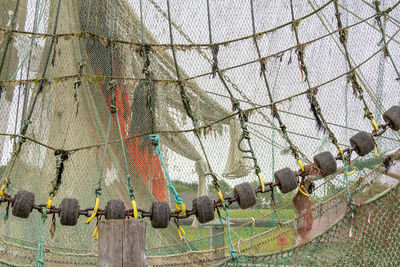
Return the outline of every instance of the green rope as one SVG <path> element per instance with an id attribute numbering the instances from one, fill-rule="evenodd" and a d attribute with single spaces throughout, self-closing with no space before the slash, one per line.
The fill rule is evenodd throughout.
<path id="1" fill-rule="evenodd" d="M 99 178 L 97 183 L 97 187 L 95 190 L 95 194 L 97 199 L 101 194 L 102 188 L 101 189 L 101 184 L 103 177 L 103 172 L 106 154 L 108 144 L 109 140 L 110 130 L 111 128 L 112 114 L 110 111 L 109 117 L 106 136 L 105 142 L 103 155 L 101 164 L 100 169 Z"/>
<path id="2" fill-rule="evenodd" d="M 1 76 L 4 65 L 5 60 L 8 50 L 9 45 L 11 44 L 13 40 L 12 37 L 12 32 L 14 29 L 15 25 L 15 21 L 18 13 L 20 2 L 20 0 L 17 0 L 16 4 L 11 21 L 11 28 L 8 32 L 7 40 L 6 41 L 4 50 L 1 61 L 0 66 L 0 76 Z M 0 94 L 1 92 L 1 87 L 0 89 Z"/>
<path id="3" fill-rule="evenodd" d="M 163 160 L 161 151 L 159 143 L 159 135 L 155 134 L 153 134 L 149 136 L 149 137 L 152 142 L 152 143 L 155 148 L 157 155 L 158 155 L 163 168 L 168 181 L 167 187 L 169 188 L 174 196 L 174 199 L 177 204 L 181 204 L 184 202 L 183 201 L 179 194 L 173 185 L 168 172 L 165 165 Z"/>
<path id="4" fill-rule="evenodd" d="M 228 234 L 229 246 L 228 245 L 229 252 L 233 260 L 236 261 L 238 257 L 238 254 L 236 250 L 232 241 L 232 238 L 230 225 L 229 208 L 226 204 L 225 206 L 224 204 L 223 209 L 226 215 L 226 218 L 220 216 L 220 221 L 222 217 L 226 222 L 228 230 Z"/>
<path id="5" fill-rule="evenodd" d="M 111 108 L 115 108 L 116 119 L 117 123 L 119 136 L 122 152 L 124 165 L 126 177 L 126 183 L 128 188 L 128 192 L 130 200 L 135 200 L 135 196 L 133 187 L 132 187 L 130 179 L 131 177 L 128 165 L 126 153 L 125 148 L 125 144 L 124 146 L 123 139 L 121 129 L 119 121 L 118 113 L 118 109 L 112 106 Z"/>
<path id="6" fill-rule="evenodd" d="M 43 247 L 44 241 L 45 223 L 47 218 L 46 209 L 44 208 L 42 208 L 42 217 L 41 215 L 42 223 L 42 228 L 40 240 L 37 247 L 36 259 L 36 263 L 37 267 L 42 267 L 44 263 L 44 258 Z"/>
<path id="7" fill-rule="evenodd" d="M 13 80 L 16 76 L 19 70 L 21 69 L 25 62 L 31 55 L 33 48 L 35 45 L 35 38 L 32 38 L 31 43 L 31 45 L 28 51 L 24 57 L 22 61 L 18 66 L 16 70 L 12 76 L 11 76 L 10 80 Z M 42 0 L 41 4 L 40 11 L 37 22 L 35 20 L 35 26 L 34 24 L 33 32 L 37 32 L 37 29 L 42 19 L 44 13 L 44 9 L 45 5 L 43 4 L 47 1 L 43 0 Z"/>
<path id="8" fill-rule="evenodd" d="M 61 6 L 61 0 L 58 0 L 57 9 L 55 17 L 55 22 L 54 22 L 52 38 L 41 77 L 38 89 L 33 97 L 32 102 L 27 115 L 26 120 L 21 128 L 20 135 L 25 135 L 28 129 L 29 123 L 33 113 L 39 95 L 42 91 L 45 83 L 45 77 L 53 48 L 55 41 L 55 35 L 57 31 L 59 15 Z M 10 183 L 10 175 L 23 144 L 26 140 L 24 138 L 20 138 L 17 146 L 14 150 L 7 166 L 7 173 L 2 179 L 2 183 L 0 184 L 5 184 L 5 187 L 8 188 Z M 3 60 L 0 67 L 0 74 L 2 69 Z M 20 0 L 18 0 L 17 4 L 16 9 L 17 10 Z"/>

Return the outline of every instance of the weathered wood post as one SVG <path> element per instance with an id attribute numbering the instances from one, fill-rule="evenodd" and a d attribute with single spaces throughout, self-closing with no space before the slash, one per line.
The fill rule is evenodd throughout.
<path id="1" fill-rule="evenodd" d="M 110 267 L 145 266 L 147 265 L 145 257 L 145 248 L 146 226 L 144 220 L 102 220 L 99 225 L 98 257 L 99 267 Z"/>

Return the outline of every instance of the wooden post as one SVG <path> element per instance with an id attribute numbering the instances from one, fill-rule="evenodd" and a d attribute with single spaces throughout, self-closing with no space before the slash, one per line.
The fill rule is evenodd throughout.
<path id="1" fill-rule="evenodd" d="M 109 267 L 146 266 L 145 251 L 145 240 L 146 234 L 145 232 L 146 228 L 143 220 L 102 220 L 99 225 L 98 257 L 99 267 Z"/>

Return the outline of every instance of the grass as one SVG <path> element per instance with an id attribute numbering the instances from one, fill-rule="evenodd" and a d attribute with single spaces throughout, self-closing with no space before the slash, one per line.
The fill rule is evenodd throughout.
<path id="1" fill-rule="evenodd" d="M 284 233 L 287 237 L 287 244 L 283 246 L 284 249 L 292 246 L 294 238 L 294 229 L 289 227 L 284 227 L 280 230 L 277 229 L 252 240 L 241 243 L 240 248 L 241 250 L 250 252 L 251 247 L 251 253 L 262 253 L 278 251 L 282 248 L 277 242 L 277 235 Z M 211 238 L 209 237 L 212 233 L 211 226 L 201 226 L 199 230 L 187 225 L 186 224 L 183 228 L 186 233 L 186 237 L 190 244 L 193 250 L 200 250 L 209 249 L 212 242 Z M 270 230 L 272 228 L 248 225 L 243 227 L 232 227 L 231 229 L 232 239 L 233 243 Z M 252 217 L 256 219 L 267 214 L 271 214 L 266 219 L 272 220 L 276 219 L 275 215 L 271 209 L 262 209 L 244 210 L 238 209 L 236 210 L 230 210 L 230 218 L 250 218 Z M 278 215 L 281 220 L 289 220 L 294 218 L 294 211 L 290 209 L 279 210 Z M 228 233 L 225 228 L 224 241 L 227 246 L 229 243 L 229 238 Z M 218 236 L 213 238 L 215 238 L 222 242 L 222 236 Z"/>
<path id="2" fill-rule="evenodd" d="M 230 217 L 233 218 L 249 218 L 253 217 L 255 219 L 267 214 L 272 214 L 266 217 L 266 219 L 276 219 L 272 209 L 254 209 L 246 210 L 239 209 L 235 210 L 230 210 Z M 278 211 L 277 212 L 281 220 L 287 220 L 294 219 L 295 215 L 293 209 L 283 209 Z"/>

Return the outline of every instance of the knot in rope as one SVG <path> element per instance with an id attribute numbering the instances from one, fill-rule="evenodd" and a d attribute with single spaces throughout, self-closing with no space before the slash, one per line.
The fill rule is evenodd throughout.
<path id="1" fill-rule="evenodd" d="M 216 75 L 217 70 L 218 72 L 218 56 L 219 48 L 219 44 L 212 44 L 211 46 L 211 50 L 213 58 L 212 71 L 212 77 L 214 78 Z"/>

